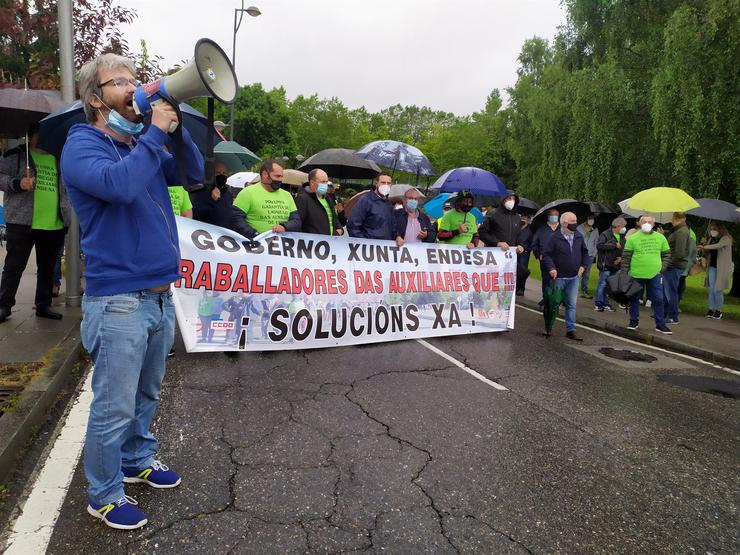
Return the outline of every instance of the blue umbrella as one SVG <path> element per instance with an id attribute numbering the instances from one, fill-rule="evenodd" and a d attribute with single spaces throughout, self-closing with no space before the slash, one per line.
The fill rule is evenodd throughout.
<path id="1" fill-rule="evenodd" d="M 740 209 L 734 204 L 724 201 L 716 199 L 708 199 L 703 198 L 696 199 L 700 207 L 689 210 L 687 214 L 713 220 L 736 223 L 740 222 Z"/>
<path id="2" fill-rule="evenodd" d="M 41 120 L 40 125 L 38 145 L 40 149 L 44 150 L 59 158 L 66 140 L 69 129 L 74 125 L 86 121 L 82 102 L 78 100 L 57 110 Z M 208 118 L 197 110 L 187 104 L 181 103 L 180 108 L 182 113 L 184 125 L 191 135 L 196 145 L 201 152 L 205 154 L 207 143 Z M 214 145 L 221 142 L 221 138 L 214 131 Z"/>
<path id="3" fill-rule="evenodd" d="M 506 195 L 507 190 L 500 178 L 491 172 L 479 168 L 471 167 L 454 168 L 446 172 L 432 185 L 431 189 L 443 192 L 453 192 L 465 190 L 470 191 L 473 195 L 496 196 Z"/>
<path id="4" fill-rule="evenodd" d="M 440 193 L 422 205 L 422 209 L 430 218 L 438 219 L 442 217 L 444 212 L 443 211 L 444 204 L 449 201 L 453 204 L 456 193 Z M 470 213 L 474 215 L 478 224 L 482 223 L 484 216 L 478 208 L 473 208 Z"/>
<path id="5" fill-rule="evenodd" d="M 418 148 L 403 142 L 391 140 L 378 140 L 367 144 L 356 151 L 357 155 L 365 159 L 373 161 L 381 165 L 397 170 L 419 175 L 424 175 L 431 176 L 436 175 L 429 160 Z"/>

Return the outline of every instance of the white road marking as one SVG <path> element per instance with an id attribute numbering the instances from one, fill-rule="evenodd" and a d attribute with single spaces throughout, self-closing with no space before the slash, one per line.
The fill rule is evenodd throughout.
<path id="1" fill-rule="evenodd" d="M 617 339 L 624 342 L 642 347 L 652 349 L 667 354 L 679 357 L 694 362 L 699 363 L 740 376 L 740 372 L 699 358 L 644 343 L 626 338 L 583 324 L 578 324 L 583 328 L 589 331 Z M 525 306 L 517 305 L 518 308 L 542 315 L 542 312 Z M 557 318 L 558 321 L 563 322 L 563 318 Z"/>
<path id="2" fill-rule="evenodd" d="M 417 339 L 416 341 L 423 346 L 449 361 L 469 374 L 479 380 L 501 391 L 508 391 L 508 389 L 504 386 L 487 378 L 441 350 L 422 339 Z"/>
<path id="3" fill-rule="evenodd" d="M 83 449 L 90 405 L 92 398 L 92 371 L 90 371 L 77 398 L 66 419 L 65 423 L 31 489 L 31 493 L 21 508 L 21 514 L 14 523 L 6 545 L 5 555 L 24 555 L 45 553 L 52 535 L 76 467 Z"/>

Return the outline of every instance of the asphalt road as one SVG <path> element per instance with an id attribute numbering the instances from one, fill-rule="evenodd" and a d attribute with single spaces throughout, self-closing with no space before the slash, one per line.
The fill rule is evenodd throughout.
<path id="1" fill-rule="evenodd" d="M 150 517 L 147 527 L 131 533 L 110 530 L 87 514 L 84 477 L 78 466 L 49 547 L 49 553 L 279 553 L 364 551 L 398 553 L 737 553 L 740 549 L 737 514 L 740 424 L 737 399 L 686 389 L 658 379 L 663 375 L 701 376 L 740 384 L 738 376 L 585 330 L 582 345 L 566 341 L 561 322 L 550 340 L 540 336 L 541 317 L 518 309 L 516 332 L 432 339 L 431 343 L 509 390 L 502 392 L 480 381 L 415 341 L 324 350 L 245 354 L 233 360 L 221 354 L 185 354 L 180 350 L 170 364 L 156 426 L 163 461 L 181 472 L 184 483 L 174 491 L 156 491 L 141 485 L 126 488 Z M 608 346 L 654 355 L 653 362 L 628 362 L 603 357 L 597 349 Z"/>

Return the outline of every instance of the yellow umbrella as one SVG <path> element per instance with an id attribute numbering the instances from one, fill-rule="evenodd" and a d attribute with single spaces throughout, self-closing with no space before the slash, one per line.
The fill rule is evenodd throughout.
<path id="1" fill-rule="evenodd" d="M 654 187 L 640 192 L 620 204 L 623 210 L 628 211 L 649 213 L 656 216 L 656 221 L 670 221 L 673 212 L 684 212 L 699 207 L 699 203 L 684 191 L 678 188 L 666 187 Z"/>

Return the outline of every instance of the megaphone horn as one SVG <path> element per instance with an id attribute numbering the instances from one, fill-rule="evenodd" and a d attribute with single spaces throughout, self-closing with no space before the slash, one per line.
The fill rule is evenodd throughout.
<path id="1" fill-rule="evenodd" d="M 196 43 L 193 58 L 187 65 L 172 75 L 165 76 L 137 88 L 133 100 L 134 108 L 138 114 L 149 114 L 153 105 L 164 100 L 173 101 L 177 104 L 196 97 L 212 97 L 226 104 L 232 104 L 236 99 L 238 84 L 233 67 L 223 49 L 211 39 L 203 38 Z"/>

